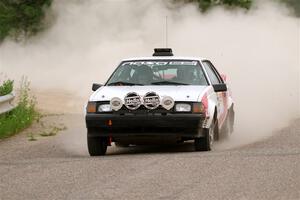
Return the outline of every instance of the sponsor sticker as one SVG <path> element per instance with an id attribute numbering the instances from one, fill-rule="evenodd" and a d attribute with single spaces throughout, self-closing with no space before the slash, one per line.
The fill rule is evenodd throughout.
<path id="1" fill-rule="evenodd" d="M 187 66 L 195 66 L 197 65 L 197 61 L 129 61 L 131 62 L 126 62 L 122 63 L 122 66 L 126 65 L 133 66 L 139 66 L 143 65 L 154 66 L 176 66 L 180 65 Z"/>

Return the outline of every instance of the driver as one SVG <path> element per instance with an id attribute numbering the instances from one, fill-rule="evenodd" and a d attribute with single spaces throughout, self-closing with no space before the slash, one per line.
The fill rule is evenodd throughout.
<path id="1" fill-rule="evenodd" d="M 149 66 L 145 65 L 141 65 L 141 66 L 136 67 L 136 69 L 132 77 L 132 79 L 134 82 L 134 83 L 146 85 L 150 85 L 153 81 L 153 79 L 154 75 L 152 70 Z"/>

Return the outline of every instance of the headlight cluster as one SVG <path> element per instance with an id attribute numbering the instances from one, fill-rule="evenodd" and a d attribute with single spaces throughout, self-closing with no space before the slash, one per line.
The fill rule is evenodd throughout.
<path id="1" fill-rule="evenodd" d="M 200 113 L 204 113 L 205 109 L 204 105 L 200 102 L 191 103 L 183 102 L 175 103 L 172 97 L 166 96 L 165 98 L 164 96 L 160 102 L 160 105 L 167 110 L 171 110 L 174 106 L 175 107 L 174 111 L 177 112 L 185 112 Z M 94 102 L 88 102 L 87 108 L 87 112 L 90 113 L 94 113 L 98 112 L 100 113 L 116 111 L 120 110 L 123 106 L 124 104 L 122 100 L 123 99 L 117 98 L 119 97 L 115 97 L 110 100 L 112 101 L 106 103 L 104 102 L 101 104 Z M 152 97 L 146 97 L 148 98 L 146 103 L 147 103 L 148 108 L 150 104 L 153 103 L 157 103 L 157 100 L 155 96 L 154 97 L 150 96 Z M 131 104 L 136 103 L 136 101 L 127 101 Z M 125 106 L 128 108 L 129 105 L 126 106 L 126 102 L 125 101 Z M 144 102 L 140 102 L 141 104 Z"/>
<path id="2" fill-rule="evenodd" d="M 95 102 L 88 102 L 87 109 L 87 113 L 105 112 L 111 112 L 112 110 L 111 105 L 109 104 L 102 104 L 98 105 L 98 106 L 97 108 L 97 103 Z"/>
<path id="3" fill-rule="evenodd" d="M 178 103 L 177 105 L 176 103 L 175 110 L 175 111 L 180 112 L 190 112 L 191 110 L 191 105 L 186 103 Z"/>
<path id="4" fill-rule="evenodd" d="M 98 106 L 98 112 L 111 112 L 112 110 L 111 105 L 109 104 L 102 104 Z"/>
<path id="5" fill-rule="evenodd" d="M 175 111 L 178 112 L 188 112 L 199 113 L 203 113 L 205 112 L 205 108 L 201 102 L 197 102 L 195 103 L 177 103 L 175 107 Z"/>
<path id="6" fill-rule="evenodd" d="M 106 103 L 98 104 L 95 102 L 88 102 L 87 108 L 87 112 L 90 113 L 94 113 L 99 112 L 101 113 L 106 112 L 110 112 L 120 110 L 123 105 L 121 98 L 115 97 L 114 98 L 113 97 L 109 103 Z"/>

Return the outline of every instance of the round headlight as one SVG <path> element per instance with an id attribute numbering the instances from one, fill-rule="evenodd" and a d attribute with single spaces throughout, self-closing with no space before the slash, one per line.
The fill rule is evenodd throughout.
<path id="1" fill-rule="evenodd" d="M 112 111 L 110 104 L 101 104 L 100 106 L 99 104 L 98 111 L 99 112 L 108 112 Z"/>
<path id="2" fill-rule="evenodd" d="M 110 106 L 112 110 L 117 111 L 121 109 L 123 105 L 123 103 L 121 99 L 117 97 L 113 97 L 115 98 L 112 98 L 110 102 Z"/>
<path id="3" fill-rule="evenodd" d="M 162 108 L 163 106 L 166 110 L 170 110 L 174 105 L 174 101 L 173 98 L 172 98 L 168 96 L 167 96 L 163 98 L 161 102 Z"/>
<path id="4" fill-rule="evenodd" d="M 190 104 L 182 103 L 178 103 L 180 104 L 176 104 L 175 109 L 177 112 L 190 112 L 191 110 L 191 105 Z"/>

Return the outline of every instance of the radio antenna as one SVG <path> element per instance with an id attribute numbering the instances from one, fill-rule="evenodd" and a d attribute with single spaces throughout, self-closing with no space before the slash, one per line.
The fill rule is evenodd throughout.
<path id="1" fill-rule="evenodd" d="M 165 44 L 167 49 L 168 45 L 168 16 L 166 16 L 165 19 L 165 39 L 166 41 L 165 42 L 167 43 Z"/>

